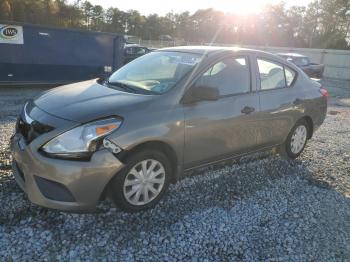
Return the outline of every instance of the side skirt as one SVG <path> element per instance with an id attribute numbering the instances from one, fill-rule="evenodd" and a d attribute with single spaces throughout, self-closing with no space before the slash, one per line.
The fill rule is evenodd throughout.
<path id="1" fill-rule="evenodd" d="M 183 173 L 188 171 L 196 169 L 201 168 L 229 160 L 233 160 L 256 153 L 263 152 L 269 150 L 274 149 L 281 145 L 282 144 L 275 144 L 277 145 L 263 147 L 256 150 L 251 151 L 241 154 L 234 154 L 224 158 L 209 162 L 208 162 L 190 167 L 185 169 L 183 169 L 182 173 L 181 178 L 184 177 Z M 275 149 L 274 152 L 275 154 Z"/>

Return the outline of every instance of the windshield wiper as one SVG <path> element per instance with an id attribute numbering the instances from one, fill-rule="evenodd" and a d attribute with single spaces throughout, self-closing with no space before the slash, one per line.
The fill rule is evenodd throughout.
<path id="1" fill-rule="evenodd" d="M 108 81 L 106 83 L 109 85 L 117 87 L 125 90 L 130 91 L 133 93 L 150 94 L 159 94 L 155 92 L 154 91 L 142 88 L 135 86 L 129 85 L 119 81 L 112 82 Z"/>
<path id="2" fill-rule="evenodd" d="M 132 87 L 128 85 L 121 82 L 114 82 L 106 81 L 107 84 L 113 86 L 120 88 L 124 90 L 126 90 L 130 92 L 131 91 L 132 93 L 136 93 L 136 92 L 135 88 Z"/>

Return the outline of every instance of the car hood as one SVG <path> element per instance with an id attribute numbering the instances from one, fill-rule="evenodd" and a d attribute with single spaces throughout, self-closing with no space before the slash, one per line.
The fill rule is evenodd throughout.
<path id="1" fill-rule="evenodd" d="M 129 93 L 116 90 L 97 83 L 96 80 L 87 81 L 63 86 L 45 92 L 34 100 L 34 104 L 42 110 L 52 115 L 68 120 L 82 123 L 105 117 L 117 115 L 123 117 L 123 112 L 131 110 L 129 109 L 137 110 L 137 108 L 147 106 L 154 96 Z"/>

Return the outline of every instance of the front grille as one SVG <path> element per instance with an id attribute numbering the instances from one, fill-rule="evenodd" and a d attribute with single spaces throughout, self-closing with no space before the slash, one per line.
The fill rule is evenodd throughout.
<path id="1" fill-rule="evenodd" d="M 23 117 L 19 117 L 19 118 L 16 125 L 16 132 L 22 134 L 28 144 L 34 140 L 34 139 L 43 134 L 52 131 L 54 128 L 45 124 L 43 124 L 35 120 L 29 124 L 25 122 L 22 118 Z"/>

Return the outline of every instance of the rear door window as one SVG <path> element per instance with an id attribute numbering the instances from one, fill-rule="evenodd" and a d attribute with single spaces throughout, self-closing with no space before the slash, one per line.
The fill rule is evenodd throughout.
<path id="1" fill-rule="evenodd" d="M 260 78 L 261 86 L 261 90 L 265 90 L 281 88 L 285 87 L 286 85 L 284 70 L 283 66 L 280 64 L 274 62 L 261 59 L 258 59 L 258 65 Z"/>

